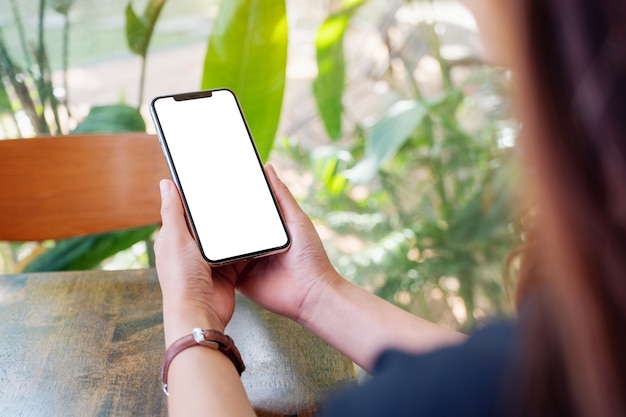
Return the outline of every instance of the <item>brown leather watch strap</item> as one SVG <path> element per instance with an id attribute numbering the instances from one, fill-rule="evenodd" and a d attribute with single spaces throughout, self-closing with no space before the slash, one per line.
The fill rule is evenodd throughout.
<path id="1" fill-rule="evenodd" d="M 240 375 L 245 371 L 245 365 L 240 354 L 233 341 L 229 336 L 215 330 L 206 330 L 199 328 L 194 328 L 191 334 L 185 336 L 175 341 L 165 352 L 162 369 L 162 376 L 163 390 L 166 395 L 170 395 L 167 389 L 167 380 L 169 367 L 171 362 L 176 355 L 185 349 L 196 346 L 203 346 L 218 350 L 226 355 L 232 361 Z"/>

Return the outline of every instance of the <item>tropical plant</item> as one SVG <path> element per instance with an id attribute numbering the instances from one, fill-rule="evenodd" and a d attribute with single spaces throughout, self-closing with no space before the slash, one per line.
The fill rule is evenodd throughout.
<path id="1" fill-rule="evenodd" d="M 214 24 L 214 28 L 208 41 L 204 72 L 199 84 L 202 88 L 225 87 L 233 89 L 238 95 L 263 159 L 268 159 L 278 124 L 284 89 L 288 34 L 285 4 L 284 0 L 264 1 L 238 0 L 223 3 Z M 8 49 L 0 37 L 0 53 L 3 82 L 0 91 L 0 110 L 12 116 L 18 136 L 25 136 L 20 130 L 15 115 L 24 112 L 28 115 L 35 134 L 52 134 L 130 131 L 145 131 L 146 127 L 138 107 L 131 107 L 123 104 L 92 108 L 88 116 L 70 133 L 59 123 L 58 111 L 68 111 L 54 96 L 43 35 L 43 20 L 47 2 L 39 1 L 39 22 L 36 62 L 32 63 L 25 33 L 15 0 L 11 0 L 21 39 L 21 51 L 25 57 L 25 64 L 22 68 L 10 57 Z M 157 226 L 42 243 L 33 252 L 37 256 L 23 267 L 23 271 L 82 269 L 95 267 L 106 258 L 141 241 L 147 241 L 148 254 L 151 247 L 149 240 Z M 140 90 L 138 103 L 142 104 L 147 57 L 152 36 L 165 0 L 149 0 L 142 15 L 137 14 L 129 1 L 126 10 L 126 37 L 130 51 L 141 57 Z M 58 0 L 51 5 L 56 12 L 63 14 L 66 20 L 72 4 L 72 0 Z M 52 129 L 45 115 L 50 109 L 54 115 L 55 125 Z M 67 56 L 69 37 L 63 36 L 63 57 Z M 13 256 L 20 250 L 12 245 Z M 63 58 L 64 70 L 67 70 L 67 59 Z"/>
<path id="2" fill-rule="evenodd" d="M 0 36 L 0 66 L 2 77 L 0 91 L 1 111 L 10 115 L 16 136 L 21 137 L 32 135 L 59 135 L 75 133 L 119 132 L 128 131 L 145 131 L 145 123 L 138 109 L 122 104 L 93 107 L 85 118 L 77 123 L 76 129 L 70 130 L 70 123 L 62 123 L 60 119 L 70 120 L 71 116 L 66 104 L 67 92 L 62 100 L 54 94 L 48 50 L 44 41 L 44 16 L 49 7 L 64 17 L 64 34 L 61 48 L 63 72 L 67 73 L 69 40 L 68 34 L 70 29 L 68 15 L 72 5 L 72 0 L 59 0 L 48 3 L 43 0 L 39 1 L 38 14 L 38 27 L 34 44 L 32 48 L 22 24 L 23 20 L 15 0 L 11 0 L 12 12 L 17 26 L 19 42 L 18 52 L 24 57 L 21 61 L 12 56 L 3 38 Z M 156 228 L 152 227 L 50 242 L 38 243 L 32 251 L 32 257 L 19 264 L 24 271 L 71 269 L 82 269 L 96 266 L 104 259 L 140 241 L 148 239 Z M 24 132 L 18 119 L 21 115 L 26 115 L 28 120 L 28 132 Z M 10 251 L 15 257 L 20 251 L 20 245 L 13 244 Z M 68 84 L 64 80 L 65 92 Z"/>
<path id="3" fill-rule="evenodd" d="M 289 137 L 277 149 L 292 158 L 303 175 L 312 172 L 315 180 L 302 204 L 324 231 L 325 241 L 336 267 L 348 278 L 419 315 L 455 326 L 469 325 L 483 313 L 507 311 L 502 279 L 503 259 L 521 239 L 522 228 L 510 209 L 514 174 L 513 141 L 518 127 L 507 116 L 508 75 L 475 59 L 451 59 L 445 52 L 445 32 L 460 32 L 464 38 L 469 34 L 461 28 L 419 15 L 419 10 L 435 8 L 437 1 L 344 0 L 319 27 L 315 40 L 318 72 L 311 89 L 327 139 L 324 145 L 306 146 Z M 228 87 L 237 92 L 263 159 L 269 158 L 280 114 L 285 83 L 288 37 L 285 1 L 223 0 L 209 37 L 200 88 Z M 36 133 L 65 133 L 51 114 L 66 111 L 61 100 L 54 99 L 43 45 L 30 64 L 17 65 L 0 38 L 3 87 L 0 91 L 0 111 L 10 116 L 18 130 L 16 115 L 27 114 Z M 110 234 L 57 243 L 40 258 L 31 268 L 61 268 L 86 268 L 134 242 L 147 239 L 155 228 L 128 232 L 133 236 Z M 142 58 L 139 103 L 143 102 L 146 63 L 151 37 L 158 28 L 158 18 L 166 0 L 149 0 L 140 15 L 129 2 L 126 8 L 126 35 L 130 50 Z M 145 130 L 137 108 L 118 105 L 93 109 L 77 129 L 82 131 Z M 357 19 L 378 28 L 378 41 L 370 40 L 355 51 L 353 46 Z M 377 103 L 375 112 L 364 113 L 351 103 L 357 86 L 371 86 L 366 98 Z M 425 67 L 436 68 L 436 78 L 423 83 L 420 79 Z M 65 1 L 59 12 L 67 14 L 72 1 Z M 28 56 L 30 50 L 22 40 L 22 53 Z M 370 71 L 353 71 L 357 64 Z M 398 17 L 412 15 L 408 21 Z"/>
<path id="4" fill-rule="evenodd" d="M 335 264 L 345 276 L 407 309 L 451 326 L 470 326 L 485 313 L 503 313 L 507 311 L 503 273 L 504 258 L 520 241 L 521 229 L 511 210 L 514 170 L 513 148 L 506 140 L 515 137 L 516 126 L 507 116 L 507 74 L 487 66 L 475 59 L 454 60 L 444 57 L 441 41 L 444 30 L 458 30 L 435 20 L 419 19 L 417 26 L 398 21 L 397 16 L 416 15 L 425 7 L 435 7 L 431 2 L 392 2 L 380 16 L 380 47 L 385 53 L 367 54 L 375 48 L 370 41 L 364 50 L 349 52 L 359 60 L 349 63 L 343 43 L 350 33 L 351 19 L 374 1 L 350 0 L 326 19 L 317 32 L 317 59 L 319 71 L 313 85 L 314 94 L 329 140 L 328 145 L 310 149 L 287 140 L 282 148 L 298 161 L 301 169 L 314 172 L 315 182 L 303 203 L 322 226 L 331 230 L 326 242 Z M 375 122 L 365 126 L 363 116 L 354 116 L 356 110 L 343 107 L 350 92 L 345 82 L 347 69 L 358 63 L 361 67 L 384 68 L 352 82 L 364 85 L 385 85 L 388 92 L 383 96 L 372 89 L 370 94 L 386 104 L 380 114 L 374 115 Z M 416 78 L 425 62 L 437 67 L 438 79 L 425 85 Z M 385 56 L 387 60 L 374 62 L 374 56 Z M 440 86 L 436 91 L 426 92 L 434 84 Z M 352 127 L 346 130 L 345 121 L 352 122 Z"/>

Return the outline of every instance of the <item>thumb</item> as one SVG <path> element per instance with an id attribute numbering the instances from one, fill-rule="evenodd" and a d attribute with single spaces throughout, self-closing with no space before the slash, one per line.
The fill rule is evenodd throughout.
<path id="1" fill-rule="evenodd" d="M 165 235 L 164 239 L 168 241 L 180 243 L 191 238 L 188 228 L 182 203 L 177 189 L 171 180 L 165 179 L 160 181 L 161 203 L 161 212 L 162 226 L 160 235 Z"/>
<path id="2" fill-rule="evenodd" d="M 278 176 L 272 164 L 267 164 L 266 169 L 272 188 L 278 201 L 279 205 L 287 223 L 310 223 L 310 219 L 304 212 L 297 202 L 295 198 L 291 192 Z"/>
<path id="3" fill-rule="evenodd" d="M 164 179 L 159 182 L 161 197 L 161 215 L 163 224 L 168 224 L 172 222 L 176 222 L 176 218 L 180 217 L 182 213 L 182 207 L 179 196 L 174 185 L 171 180 Z"/>

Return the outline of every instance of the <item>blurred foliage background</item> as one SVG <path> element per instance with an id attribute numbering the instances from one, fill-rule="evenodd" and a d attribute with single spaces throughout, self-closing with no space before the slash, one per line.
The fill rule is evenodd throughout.
<path id="1" fill-rule="evenodd" d="M 238 94 L 263 158 L 273 162 L 318 228 L 335 266 L 345 277 L 416 314 L 454 328 L 466 329 L 484 317 L 513 312 L 509 294 L 514 284 L 504 278 L 515 275 L 515 249 L 523 239 L 522 209 L 516 204 L 515 155 L 518 126 L 510 116 L 508 72 L 484 63 L 471 14 L 455 0 L 322 0 L 294 1 L 276 0 L 116 1 L 94 4 L 85 0 L 5 0 L 0 11 L 0 137 L 9 138 L 78 132 L 151 131 L 144 104 L 153 95 L 184 91 L 188 74 L 174 73 L 157 88 L 149 88 L 152 57 L 188 44 L 202 44 L 200 72 L 192 88 L 230 87 Z M 142 267 L 151 266 L 151 237 L 156 227 L 56 242 L 1 243 L 1 271 Z M 86 103 L 73 98 L 72 67 L 84 69 L 135 57 L 136 97 L 120 88 L 118 103 Z M 125 74 L 110 72 L 112 78 Z"/>

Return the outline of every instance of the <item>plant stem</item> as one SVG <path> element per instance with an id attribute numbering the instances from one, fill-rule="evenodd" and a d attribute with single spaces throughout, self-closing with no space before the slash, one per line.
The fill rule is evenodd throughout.
<path id="1" fill-rule="evenodd" d="M 44 79 L 45 57 L 44 30 L 45 0 L 40 0 L 39 3 L 37 38 L 38 39 L 36 52 L 37 62 L 39 73 L 35 78 L 41 106 L 44 110 L 48 94 Z M 38 133 L 51 133 L 45 119 L 45 113 L 43 109 L 41 114 L 38 118 L 39 120 Z"/>
<path id="2" fill-rule="evenodd" d="M 39 75 L 36 80 L 37 82 L 40 98 L 42 105 L 45 101 L 45 89 L 43 83 L 43 72 L 45 55 L 44 34 L 45 0 L 39 0 L 38 26 L 37 47 L 36 51 L 37 63 L 39 70 Z"/>
<path id="3" fill-rule="evenodd" d="M 15 0 L 10 0 L 11 2 L 12 10 L 17 30 L 21 48 L 24 55 L 25 65 L 27 71 L 30 72 L 32 67 L 32 63 L 30 59 L 29 49 L 27 45 L 25 33 L 21 17 Z"/>
<path id="4" fill-rule="evenodd" d="M 145 81 L 145 77 L 147 62 L 147 57 L 148 56 L 145 55 L 141 56 L 141 64 L 140 81 L 139 90 L 138 103 L 137 108 L 140 109 L 143 101 L 144 89 Z"/>
<path id="5" fill-rule="evenodd" d="M 62 60 L 63 82 L 64 96 L 63 101 L 68 117 L 70 116 L 69 103 L 68 71 L 69 67 L 69 40 L 70 26 L 69 11 L 64 16 L 63 38 L 62 47 Z"/>
<path id="6" fill-rule="evenodd" d="M 154 251 L 154 241 L 151 237 L 145 240 L 147 259 L 148 257 L 148 266 L 152 268 L 155 267 L 156 263 L 156 259 Z"/>
<path id="7" fill-rule="evenodd" d="M 49 102 L 54 118 L 57 130 L 57 133 L 62 133 L 62 129 L 61 125 L 58 111 L 59 103 L 54 93 L 51 77 L 51 71 L 49 63 L 47 56 L 44 50 L 44 66 L 41 70 L 41 77 L 43 81 L 43 87 L 46 92 L 46 96 L 49 100 Z M 42 119 L 45 124 L 45 120 L 42 113 Z M 42 101 L 42 105 L 46 106 L 45 105 Z"/>
<path id="8" fill-rule="evenodd" d="M 379 175 L 384 188 L 388 194 L 395 207 L 398 214 L 403 224 L 411 224 L 411 218 L 408 213 L 404 212 L 401 202 L 401 199 L 397 192 L 395 187 L 390 180 L 389 175 L 382 170 L 380 170 Z"/>
<path id="9" fill-rule="evenodd" d="M 427 115 L 424 119 L 423 125 L 425 129 L 425 135 L 429 141 L 429 146 L 431 150 L 431 154 L 429 158 L 431 162 L 430 166 L 431 166 L 430 172 L 434 180 L 435 190 L 440 201 L 441 210 L 440 211 L 442 221 L 449 222 L 451 210 L 447 195 L 445 188 L 444 177 L 445 170 L 441 161 L 441 154 L 433 155 L 432 150 L 435 146 L 435 133 L 433 127 L 433 121 L 431 116 Z"/>
<path id="10" fill-rule="evenodd" d="M 9 55 L 3 38 L 0 32 L 0 68 L 8 79 L 13 89 L 21 104 L 22 108 L 26 114 L 35 130 L 39 133 L 41 126 L 40 120 L 28 88 L 24 82 L 23 78 L 17 75 L 16 68 Z M 16 120 L 16 125 L 20 130 Z"/>
<path id="11" fill-rule="evenodd" d="M 446 60 L 442 58 L 441 51 L 441 47 L 440 38 L 435 29 L 435 22 L 428 22 L 428 26 L 430 34 L 432 51 L 435 58 L 438 62 L 440 66 L 442 75 L 443 86 L 445 91 L 449 91 L 453 86 L 450 72 L 450 68 Z M 434 8 L 434 0 L 428 0 L 432 7 Z"/>
<path id="12" fill-rule="evenodd" d="M 413 73 L 408 63 L 404 57 L 400 57 L 407 73 L 407 78 L 415 96 L 416 100 L 423 104 L 426 104 L 422 93 L 413 75 Z"/>

